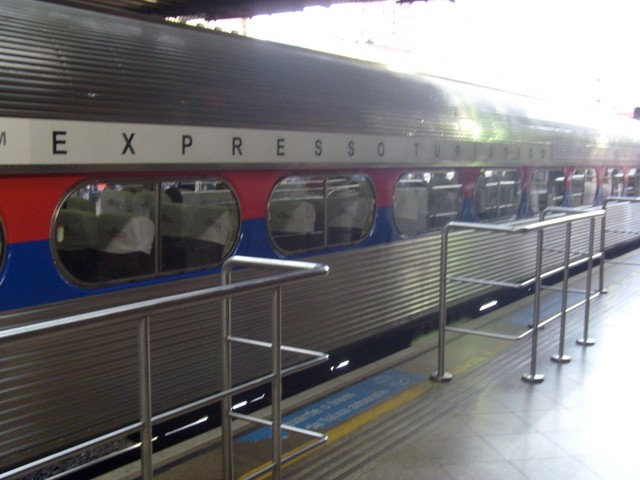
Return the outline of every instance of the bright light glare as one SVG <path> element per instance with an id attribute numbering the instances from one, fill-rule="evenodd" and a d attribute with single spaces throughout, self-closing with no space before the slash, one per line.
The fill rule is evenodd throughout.
<path id="1" fill-rule="evenodd" d="M 205 416 L 193 422 L 180 427 L 166 433 L 165 432 L 165 436 L 170 436 L 198 425 L 203 423 L 207 421 L 209 416 Z"/>
<path id="2" fill-rule="evenodd" d="M 142 442 L 139 442 L 135 444 L 132 446 L 135 448 L 140 448 L 142 446 Z M 157 441 L 159 437 L 157 436 L 153 436 L 151 440 L 153 442 Z"/>
<path id="3" fill-rule="evenodd" d="M 346 361 L 343 361 L 336 366 L 331 366 L 330 370 L 332 371 L 343 368 L 348 366 L 350 362 L 349 360 L 344 360 Z"/>
<path id="4" fill-rule="evenodd" d="M 399 72 L 423 72 L 528 94 L 584 104 L 597 104 L 628 115 L 640 102 L 640 89 L 637 85 L 638 71 L 636 56 L 638 3 L 628 0 L 467 0 L 394 3 L 390 1 L 334 4 L 329 7 L 312 7 L 296 12 L 210 22 L 198 20 L 193 23 L 253 37 L 382 63 Z"/>
<path id="5" fill-rule="evenodd" d="M 479 309 L 480 312 L 487 310 L 497 305 L 498 303 L 498 301 L 497 300 L 493 300 L 491 301 L 486 303 L 482 305 Z"/>
<path id="6" fill-rule="evenodd" d="M 239 402 L 239 403 L 232 406 L 232 410 L 236 410 L 241 408 L 247 405 L 248 403 L 248 401 L 241 401 L 243 402 Z"/>

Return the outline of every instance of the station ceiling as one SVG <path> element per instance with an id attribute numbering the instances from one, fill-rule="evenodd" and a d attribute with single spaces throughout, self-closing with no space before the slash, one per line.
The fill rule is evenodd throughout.
<path id="1" fill-rule="evenodd" d="M 47 1 L 85 8 L 110 11 L 115 13 L 124 12 L 162 17 L 186 17 L 214 19 L 229 18 L 251 17 L 256 15 L 283 12 L 298 11 L 310 6 L 327 6 L 338 3 L 363 3 L 368 0 L 45 0 Z M 396 0 L 400 3 L 407 2 L 411 0 Z"/>

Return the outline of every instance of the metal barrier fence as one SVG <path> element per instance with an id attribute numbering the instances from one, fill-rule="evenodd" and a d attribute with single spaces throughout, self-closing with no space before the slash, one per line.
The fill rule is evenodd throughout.
<path id="1" fill-rule="evenodd" d="M 603 210 L 608 211 L 611 203 L 613 207 L 631 204 L 636 204 L 640 203 L 640 197 L 619 197 L 608 197 L 603 203 Z M 603 255 L 600 261 L 599 270 L 599 289 L 600 293 L 605 293 L 604 284 L 604 277 L 605 255 Z M 636 236 L 640 235 L 640 230 L 609 230 L 610 233 L 616 233 L 625 235 Z M 601 244 L 604 250 L 607 229 L 606 228 L 606 214 L 602 220 L 601 239 Z"/>
<path id="2" fill-rule="evenodd" d="M 523 375 L 523 380 L 532 383 L 541 383 L 545 377 L 536 372 L 537 356 L 537 339 L 538 331 L 542 326 L 559 317 L 564 318 L 566 312 L 583 304 L 587 306 L 585 310 L 584 345 L 592 344 L 592 340 L 588 338 L 588 330 L 589 302 L 592 297 L 590 280 L 593 259 L 604 255 L 594 256 L 595 218 L 604 216 L 605 210 L 593 210 L 589 211 L 553 207 L 541 213 L 540 221 L 516 226 L 459 222 L 451 222 L 443 228 L 441 243 L 438 349 L 438 368 L 430 377 L 436 381 L 449 381 L 452 377 L 451 373 L 445 371 L 445 331 L 452 331 L 509 340 L 519 340 L 531 334 L 532 338 L 530 373 Z M 475 230 L 525 235 L 533 232 L 537 234 L 536 249 L 535 273 L 534 277 L 518 283 L 486 280 L 476 278 L 447 276 L 448 262 L 449 234 L 454 230 Z M 475 283 L 481 285 L 520 288 L 534 285 L 534 307 L 532 327 L 517 335 L 507 335 L 447 326 L 447 284 L 448 280 Z M 590 220 L 589 251 L 582 261 L 588 264 L 588 277 L 585 299 L 572 307 L 566 307 L 566 299 L 568 288 L 567 275 L 570 267 L 580 262 L 569 263 L 570 247 L 570 225 L 575 221 Z M 564 261 L 564 266 L 543 273 L 542 267 L 544 236 L 545 228 L 567 224 Z M 563 301 L 562 312 L 540 322 L 540 298 L 543 279 L 561 272 L 565 272 L 562 290 Z M 549 213 L 561 213 L 565 216 L 545 219 Z M 563 344 L 562 340 L 558 361 L 563 361 Z"/>
<path id="3" fill-rule="evenodd" d="M 53 330 L 62 331 L 119 319 L 124 315 L 136 315 L 138 328 L 139 398 L 139 420 L 119 429 L 0 474 L 0 480 L 16 479 L 50 465 L 58 463 L 96 446 L 124 436 L 138 433 L 140 437 L 141 465 L 141 477 L 145 480 L 153 479 L 153 464 L 152 429 L 153 425 L 218 402 L 222 404 L 224 458 L 224 477 L 231 480 L 233 473 L 231 417 L 241 417 L 231 412 L 230 403 L 232 396 L 267 383 L 272 383 L 272 420 L 273 462 L 273 466 L 266 469 L 274 471 L 274 477 L 279 478 L 281 464 L 290 458 L 282 458 L 280 428 L 286 428 L 281 421 L 281 380 L 283 376 L 294 373 L 326 361 L 329 356 L 324 353 L 284 346 L 281 342 L 281 287 L 313 277 L 327 275 L 330 268 L 324 264 L 237 256 L 229 259 L 223 264 L 221 285 L 214 287 L 147 300 L 0 331 L 0 343 L 30 336 L 36 336 Z M 151 402 L 151 361 L 149 325 L 155 311 L 159 308 L 186 304 L 196 300 L 222 301 L 222 321 L 223 387 L 220 392 L 166 412 L 153 416 Z M 235 338 L 230 335 L 231 317 L 230 299 L 240 295 L 268 290 L 273 290 L 272 327 L 272 343 L 259 342 L 248 339 Z M 241 342 L 272 349 L 272 373 L 239 385 L 231 385 L 229 344 L 233 342 Z M 231 284 L 231 270 L 237 266 L 283 271 Z M 312 358 L 306 361 L 282 370 L 282 351 L 293 352 Z M 295 430 L 301 433 L 310 435 L 317 439 L 307 450 L 326 440 L 325 435 L 314 432 Z M 262 419 L 248 419 L 262 423 Z"/>
<path id="4" fill-rule="evenodd" d="M 223 358 L 223 391 L 230 391 L 234 388 L 232 384 L 231 345 L 235 343 L 270 349 L 272 356 L 271 374 L 259 380 L 262 384 L 271 382 L 272 414 L 271 422 L 255 417 L 232 412 L 232 394 L 224 396 L 222 400 L 223 464 L 224 476 L 228 479 L 234 479 L 232 418 L 240 419 L 250 422 L 271 426 L 272 452 L 272 463 L 244 478 L 248 480 L 259 476 L 271 470 L 273 478 L 280 479 L 282 464 L 327 441 L 327 436 L 321 433 L 282 424 L 281 400 L 282 396 L 282 376 L 299 371 L 327 360 L 328 354 L 282 345 L 281 304 L 282 296 L 281 285 L 273 287 L 271 325 L 272 343 L 267 343 L 245 338 L 232 336 L 231 327 L 231 297 L 226 297 L 222 302 L 223 342 L 222 354 Z M 312 274 L 328 273 L 328 268 L 321 265 L 290 261 L 233 257 L 224 264 L 222 274 L 222 285 L 231 285 L 231 273 L 234 266 L 239 266 L 297 271 L 306 271 Z M 282 456 L 282 439 L 281 430 L 291 431 L 316 439 L 311 443 L 284 458 Z M 301 363 L 283 372 L 282 351 L 295 353 L 311 357 L 309 361 Z"/>

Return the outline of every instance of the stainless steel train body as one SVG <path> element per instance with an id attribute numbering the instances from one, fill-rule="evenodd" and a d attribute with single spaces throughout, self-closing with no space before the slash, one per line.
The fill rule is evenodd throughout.
<path id="1" fill-rule="evenodd" d="M 6 329 L 75 313 L 217 284 L 220 261 L 233 254 L 309 259 L 330 265 L 329 277 L 284 290 L 284 342 L 329 352 L 390 331 L 433 313 L 437 307 L 440 227 L 450 220 L 527 221 L 547 204 L 593 204 L 612 194 L 637 194 L 640 159 L 640 123 L 599 113 L 564 111 L 531 98 L 431 77 L 393 72 L 381 66 L 228 35 L 96 13 L 32 0 L 4 0 L 0 6 L 0 114 L 1 328 Z M 0 469 L 5 469 L 133 421 L 137 410 L 134 325 L 126 318 L 64 336 L 54 333 L 0 344 Z M 155 313 L 152 325 L 153 410 L 160 412 L 219 390 L 218 305 L 197 304 Z M 506 243 L 492 235 L 472 234 L 453 252 L 452 273 L 484 272 L 490 277 L 523 278 L 531 274 L 531 242 Z M 268 299 L 258 296 L 234 304 L 237 333 L 268 339 Z M 268 364 L 248 351 L 235 353 L 236 382 L 265 372 Z M 621 231 L 631 230 L 635 212 L 620 209 L 610 220 Z M 482 293 L 476 286 L 452 287 L 449 297 L 461 301 Z M 629 241 L 634 235 L 620 234 L 611 243 Z"/>

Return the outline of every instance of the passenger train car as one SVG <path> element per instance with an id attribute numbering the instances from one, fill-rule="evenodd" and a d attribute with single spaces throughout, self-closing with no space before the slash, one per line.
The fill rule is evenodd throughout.
<path id="1" fill-rule="evenodd" d="M 396 72 L 379 65 L 234 36 L 30 0 L 4 0 L 0 5 L 0 322 L 3 329 L 217 284 L 221 262 L 233 255 L 312 260 L 331 266 L 329 277 L 284 289 L 284 343 L 329 352 L 411 325 L 437 310 L 440 228 L 455 219 L 482 222 L 526 222 L 550 205 L 593 206 L 612 195 L 639 195 L 640 123 L 599 112 L 564 110 L 532 98 L 429 76 Z M 0 471 L 134 421 L 137 414 L 135 328 L 127 317 L 101 326 L 5 342 L 0 345 Z M 151 328 L 153 403 L 156 414 L 219 390 L 219 305 L 197 304 L 185 309 L 168 309 L 155 316 Z M 477 232 L 453 252 L 452 271 L 482 271 L 501 279 L 531 276 L 531 243 L 508 244 Z M 268 339 L 268 298 L 257 295 L 234 305 L 238 333 Z M 264 373 L 269 365 L 250 352 L 238 352 L 233 359 L 237 382 Z M 483 293 L 477 285 L 457 285 L 448 298 L 460 303 Z M 607 220 L 618 232 L 629 231 L 637 218 L 625 210 Z M 633 234 L 610 236 L 611 245 L 635 239 Z M 500 260 L 487 267 L 486 257 Z"/>

